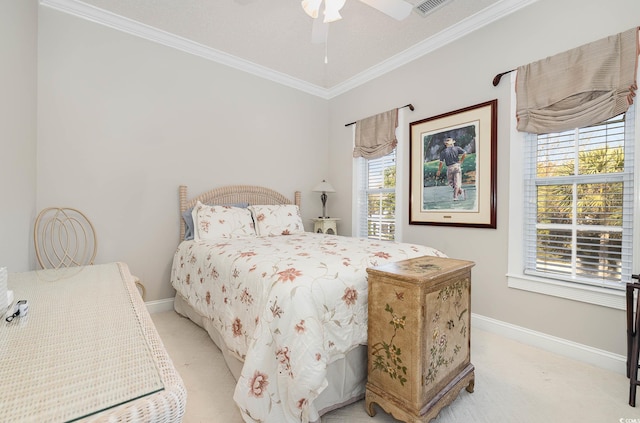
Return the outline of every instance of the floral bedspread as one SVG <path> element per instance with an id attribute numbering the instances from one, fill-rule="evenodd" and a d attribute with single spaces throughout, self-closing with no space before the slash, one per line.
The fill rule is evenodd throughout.
<path id="1" fill-rule="evenodd" d="M 175 253 L 171 277 L 172 285 L 199 313 L 212 319 L 230 351 L 245 362 L 234 393 L 234 398 L 246 422 L 306 422 L 318 416 L 312 402 L 327 385 L 326 370 L 328 364 L 344 356 L 346 352 L 367 341 L 367 285 L 366 268 L 425 255 L 446 256 L 433 248 L 412 244 L 309 233 L 272 237 L 255 237 L 216 241 L 184 241 Z"/>

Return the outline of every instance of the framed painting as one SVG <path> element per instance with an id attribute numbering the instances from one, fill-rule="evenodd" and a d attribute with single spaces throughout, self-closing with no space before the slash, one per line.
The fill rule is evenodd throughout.
<path id="1" fill-rule="evenodd" d="M 484 228 L 496 228 L 496 196 L 497 182 L 496 178 L 497 156 L 497 99 L 410 123 L 410 191 L 409 224 L 462 226 Z"/>

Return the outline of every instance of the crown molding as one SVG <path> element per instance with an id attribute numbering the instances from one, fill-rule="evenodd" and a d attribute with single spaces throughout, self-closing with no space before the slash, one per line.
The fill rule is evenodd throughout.
<path id="1" fill-rule="evenodd" d="M 342 83 L 328 89 L 315 85 L 291 76 L 206 46 L 201 44 L 82 2 L 78 0 L 40 0 L 41 5 L 154 42 L 219 63 L 324 99 L 331 99 L 406 64 L 524 7 L 539 0 L 503 0 L 443 31 L 376 65 Z"/>
<path id="2" fill-rule="evenodd" d="M 328 90 L 328 97 L 333 98 L 413 61 L 475 31 L 520 9 L 534 3 L 539 0 L 503 0 L 469 17 L 450 27 L 370 68 L 346 81 L 335 86 Z"/>
<path id="3" fill-rule="evenodd" d="M 40 4 L 62 12 L 154 42 L 228 66 L 292 88 L 323 98 L 327 99 L 328 91 L 323 88 L 249 61 L 167 32 L 82 2 L 78 0 L 40 0 Z"/>

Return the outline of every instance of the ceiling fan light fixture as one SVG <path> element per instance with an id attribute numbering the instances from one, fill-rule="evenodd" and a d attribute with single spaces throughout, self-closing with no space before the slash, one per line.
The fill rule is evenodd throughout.
<path id="1" fill-rule="evenodd" d="M 334 22 L 338 20 L 343 19 L 339 12 L 345 4 L 346 0 L 325 0 L 324 23 Z"/>
<path id="2" fill-rule="evenodd" d="M 322 0 L 302 0 L 301 5 L 303 9 L 310 17 L 314 18 L 314 19 L 318 17 L 319 13 L 320 6 L 322 2 Z"/>

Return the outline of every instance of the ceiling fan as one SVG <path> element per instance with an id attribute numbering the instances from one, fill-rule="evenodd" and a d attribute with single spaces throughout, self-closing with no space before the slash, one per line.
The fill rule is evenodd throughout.
<path id="1" fill-rule="evenodd" d="M 400 21 L 409 16 L 413 8 L 413 5 L 403 0 L 359 0 L 366 4 L 395 19 Z M 323 23 L 330 23 L 342 19 L 340 11 L 347 0 L 324 0 L 324 13 Z M 315 19 L 319 17 L 320 10 L 323 0 L 301 0 L 302 7 L 309 16 Z"/>
<path id="2" fill-rule="evenodd" d="M 303 9 L 308 15 L 314 19 L 312 30 L 312 43 L 319 44 L 325 43 L 325 64 L 328 60 L 327 55 L 328 24 L 341 19 L 340 11 L 346 2 L 346 0 L 302 0 L 301 5 Z M 453 0 L 417 0 L 416 5 L 404 0 L 359 0 L 363 3 L 399 21 L 406 19 L 413 10 L 423 18 Z M 320 15 L 320 10 L 324 1 L 323 19 L 319 19 Z"/>
<path id="3" fill-rule="evenodd" d="M 320 9 L 323 4 L 323 0 L 302 0 L 301 5 L 305 12 L 314 19 L 312 30 L 312 43 L 317 44 L 325 43 L 325 55 L 324 62 L 328 64 L 328 58 L 327 47 L 329 23 L 342 19 L 340 11 L 347 0 L 324 0 L 323 18 L 320 20 Z M 362 2 L 399 21 L 403 20 L 409 16 L 414 6 L 403 0 L 359 0 Z"/>

